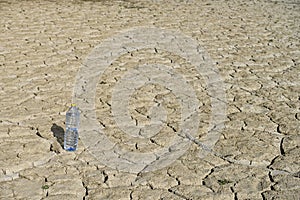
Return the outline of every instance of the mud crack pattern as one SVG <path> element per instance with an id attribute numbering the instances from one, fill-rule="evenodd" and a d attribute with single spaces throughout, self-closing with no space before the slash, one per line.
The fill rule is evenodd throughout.
<path id="1" fill-rule="evenodd" d="M 0 1 L 0 95 L 0 199 L 197 199 L 299 199 L 299 136 L 300 125 L 299 41 L 300 7 L 298 0 L 248 1 L 241 0 L 199 1 L 161 1 L 157 0 L 99 1 L 76 0 L 72 1 L 13 1 Z M 218 141 L 212 149 L 225 158 L 211 154 L 199 157 L 200 146 L 195 142 L 190 144 L 188 149 L 172 163 L 159 169 L 137 174 L 121 171 L 113 167 L 109 167 L 92 156 L 80 140 L 78 152 L 68 153 L 62 150 L 61 140 L 64 130 L 65 112 L 70 104 L 77 75 L 85 59 L 97 45 L 127 30 L 143 26 L 177 31 L 194 40 L 211 58 L 224 81 L 227 102 L 226 119 Z M 151 80 L 151 74 L 139 78 L 149 84 L 136 88 L 126 87 L 131 93 L 127 105 L 131 123 L 143 131 L 131 131 L 131 135 L 121 129 L 122 125 L 113 120 L 112 99 L 117 98 L 116 88 L 123 89 L 121 84 L 132 77 L 134 68 L 138 73 L 145 66 L 159 70 L 169 78 L 176 74 L 183 77 L 194 93 L 199 103 L 198 111 L 199 127 L 192 137 L 201 141 L 209 130 L 212 104 L 207 85 L 207 78 L 197 71 L 194 65 L 178 53 L 151 47 L 136 51 L 132 49 L 114 60 L 97 80 L 95 96 L 92 100 L 95 105 L 95 120 L 108 138 L 120 148 L 129 152 L 154 152 L 170 145 L 175 134 L 180 135 L 181 100 L 165 86 Z M 157 134 L 142 128 L 156 121 L 161 128 Z M 165 74 L 166 68 L 171 71 Z"/>

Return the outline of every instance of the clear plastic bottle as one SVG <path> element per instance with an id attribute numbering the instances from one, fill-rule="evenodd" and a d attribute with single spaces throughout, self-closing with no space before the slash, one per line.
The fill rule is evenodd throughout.
<path id="1" fill-rule="evenodd" d="M 66 115 L 66 129 L 64 137 L 64 149 L 68 151 L 74 151 L 77 149 L 78 139 L 79 131 L 78 133 L 80 121 L 80 114 L 79 110 L 76 106 L 75 104 L 71 104 L 71 106 L 67 112 Z"/>

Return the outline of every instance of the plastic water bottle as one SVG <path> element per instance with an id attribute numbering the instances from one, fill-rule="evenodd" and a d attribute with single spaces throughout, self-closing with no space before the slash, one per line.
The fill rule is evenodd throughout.
<path id="1" fill-rule="evenodd" d="M 71 106 L 69 109 L 66 114 L 66 129 L 64 137 L 64 149 L 68 151 L 75 151 L 77 148 L 78 141 L 78 137 L 79 133 L 78 132 L 80 120 L 80 114 L 79 110 L 76 106 L 75 104 L 71 104 Z"/>

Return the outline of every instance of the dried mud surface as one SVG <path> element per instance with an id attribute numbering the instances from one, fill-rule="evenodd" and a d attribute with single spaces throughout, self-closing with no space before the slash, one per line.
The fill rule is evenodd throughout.
<path id="1" fill-rule="evenodd" d="M 300 199 L 300 167 L 299 163 L 300 125 L 300 4 L 298 0 L 216 1 L 184 1 L 136 0 L 118 1 L 4 1 L 0 1 L 0 107 L 0 199 L 130 199 L 252 199 Z M 211 154 L 203 158 L 198 157 L 200 147 L 193 143 L 185 154 L 168 166 L 153 172 L 137 174 L 127 173 L 105 166 L 89 153 L 83 144 L 79 140 L 79 149 L 75 153 L 63 151 L 61 144 L 63 139 L 65 112 L 70 104 L 77 72 L 88 54 L 102 41 L 123 30 L 139 26 L 152 26 L 177 30 L 197 40 L 214 62 L 224 81 L 227 99 L 227 118 L 220 138 L 213 150 L 225 156 L 227 160 Z M 95 100 L 97 119 L 106 130 L 109 138 L 127 150 L 146 152 L 165 145 L 177 127 L 180 108 L 175 95 L 158 86 L 148 86 L 136 91 L 129 106 L 133 108 L 131 114 L 134 119 L 143 122 L 147 120 L 146 113 L 153 94 L 164 96 L 162 102 L 169 105 L 167 111 L 171 115 L 168 125 L 156 139 L 154 144 L 146 143 L 139 146 L 128 136 L 122 133 L 109 117 L 111 112 L 110 93 L 116 82 L 128 68 L 141 60 L 148 60 L 170 65 L 170 58 L 179 66 L 186 66 L 178 71 L 187 77 L 195 75 L 184 60 L 166 52 L 147 49 L 143 51 L 129 53 L 118 58 L 105 72 L 98 84 Z M 209 97 L 206 92 L 206 86 L 199 76 L 198 81 L 192 82 L 201 103 L 201 117 L 198 135 L 200 140 L 206 133 L 210 110 Z M 228 162 L 229 158 L 236 162 Z"/>

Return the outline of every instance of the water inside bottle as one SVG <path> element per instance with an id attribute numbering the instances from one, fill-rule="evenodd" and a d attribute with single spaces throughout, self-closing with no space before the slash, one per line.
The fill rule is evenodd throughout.
<path id="1" fill-rule="evenodd" d="M 75 151 L 77 149 L 78 139 L 78 132 L 77 128 L 67 128 L 65 133 L 64 148 L 65 150 L 70 151 Z"/>

